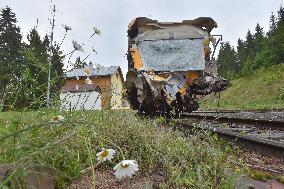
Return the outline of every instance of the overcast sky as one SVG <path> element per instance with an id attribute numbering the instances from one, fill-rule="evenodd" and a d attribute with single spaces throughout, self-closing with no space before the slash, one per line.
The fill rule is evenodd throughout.
<path id="1" fill-rule="evenodd" d="M 254 30 L 257 21 L 267 32 L 269 24 L 269 18 L 272 12 L 276 13 L 279 9 L 280 5 L 284 4 L 284 0 L 218 0 L 214 1 L 210 0 L 141 0 L 139 1 L 131 0 L 53 0 L 57 10 L 56 17 L 56 22 L 55 39 L 60 42 L 65 32 L 61 24 L 67 25 L 72 27 L 72 31 L 69 32 L 65 41 L 62 47 L 65 53 L 72 51 L 72 40 L 76 40 L 80 43 L 85 43 L 84 49 L 86 53 L 76 53 L 73 57 L 91 55 L 88 61 L 105 66 L 117 65 L 122 67 L 124 74 L 127 70 L 127 61 L 125 55 L 127 48 L 127 27 L 129 22 L 135 17 L 144 16 L 161 21 L 181 21 L 187 19 L 192 19 L 203 16 L 208 17 L 212 17 L 218 24 L 218 28 L 212 31 L 212 34 L 222 34 L 225 41 L 230 41 L 234 46 L 239 37 L 244 38 L 248 29 Z M 39 19 L 38 29 L 42 37 L 51 29 L 48 19 L 50 17 L 50 8 L 51 2 L 47 0 L 0 0 L 0 7 L 10 6 L 16 14 L 20 28 L 25 40 L 30 29 L 36 25 L 36 20 Z M 101 36 L 90 39 L 94 26 L 99 28 L 102 32 Z M 97 50 L 98 54 L 93 54 L 91 48 L 92 46 Z"/>

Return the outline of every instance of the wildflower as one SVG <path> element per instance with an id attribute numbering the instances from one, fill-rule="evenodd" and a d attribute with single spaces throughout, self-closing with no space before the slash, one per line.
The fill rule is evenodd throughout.
<path id="1" fill-rule="evenodd" d="M 92 71 L 90 67 L 86 66 L 85 68 L 84 66 L 84 75 L 88 75 L 87 76 L 91 74 L 91 70 Z"/>
<path id="2" fill-rule="evenodd" d="M 102 148 L 102 152 L 101 150 L 100 152 L 96 154 L 97 158 L 97 160 L 102 162 L 107 160 L 112 161 L 110 160 L 114 158 L 113 157 L 116 152 L 115 150 L 111 149 L 106 149 Z"/>
<path id="3" fill-rule="evenodd" d="M 91 81 L 89 77 L 87 77 L 85 81 L 87 84 L 93 84 L 92 79 Z"/>
<path id="4" fill-rule="evenodd" d="M 99 54 L 98 53 L 94 48 L 92 45 L 92 50 L 95 54 Z"/>
<path id="5" fill-rule="evenodd" d="M 56 115 L 58 116 L 54 116 L 50 122 L 53 123 L 60 123 L 64 122 L 64 117 L 60 115 Z"/>
<path id="6" fill-rule="evenodd" d="M 72 42 L 73 46 L 74 49 L 79 51 L 84 52 L 84 51 L 81 45 L 77 42 L 73 40 Z"/>
<path id="7" fill-rule="evenodd" d="M 101 32 L 98 28 L 94 27 L 93 30 L 94 28 L 94 32 L 91 36 L 92 38 L 95 34 L 100 36 L 101 34 Z"/>
<path id="8" fill-rule="evenodd" d="M 62 24 L 63 28 L 67 31 L 66 32 L 70 30 L 71 30 L 73 29 L 69 26 L 65 25 Z"/>
<path id="9" fill-rule="evenodd" d="M 116 165 L 113 169 L 115 172 L 115 176 L 119 179 L 123 178 L 124 177 L 128 177 L 126 176 L 132 177 L 132 176 L 135 172 L 139 170 L 138 167 L 138 163 L 134 160 L 124 160 L 122 161 Z"/>

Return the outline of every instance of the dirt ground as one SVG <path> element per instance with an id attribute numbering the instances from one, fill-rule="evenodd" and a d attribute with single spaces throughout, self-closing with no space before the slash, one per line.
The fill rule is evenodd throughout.
<path id="1" fill-rule="evenodd" d="M 148 188 L 158 189 L 161 182 L 163 182 L 164 178 L 164 177 L 158 174 L 153 174 L 149 176 L 142 175 L 134 176 L 130 179 L 127 179 L 119 181 L 114 175 L 111 171 L 107 171 L 102 169 L 98 169 L 97 171 L 96 169 L 96 179 L 95 184 L 96 182 L 95 188 L 98 189 L 143 189 L 147 188 L 148 185 L 150 187 Z M 92 189 L 93 187 L 93 177 L 91 171 L 92 170 L 90 170 L 85 173 L 78 179 L 75 181 L 69 186 L 65 189 Z"/>
<path id="2" fill-rule="evenodd" d="M 274 175 L 284 175 L 284 166 L 283 162 L 279 159 L 267 156 L 262 155 L 251 151 L 247 151 L 243 150 L 240 154 L 240 157 L 247 166 L 252 168 L 270 172 L 271 173 Z"/>

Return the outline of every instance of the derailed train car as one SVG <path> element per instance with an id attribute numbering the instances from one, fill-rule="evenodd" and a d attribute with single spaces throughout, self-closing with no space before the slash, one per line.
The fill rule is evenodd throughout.
<path id="1" fill-rule="evenodd" d="M 215 49 L 221 38 L 219 37 L 218 42 L 210 33 L 217 25 L 213 19 L 208 17 L 202 17 L 192 20 L 185 20 L 181 22 L 160 22 L 144 17 L 135 18 L 129 25 L 128 32 L 128 72 L 126 78 L 126 84 L 128 99 L 133 109 L 137 109 L 141 112 L 149 115 L 168 114 L 174 109 L 176 114 L 183 112 L 191 112 L 197 110 L 199 106 L 196 95 L 206 95 L 224 90 L 228 86 L 229 82 L 221 77 L 217 76 L 217 67 L 210 58 L 211 51 L 215 52 Z"/>

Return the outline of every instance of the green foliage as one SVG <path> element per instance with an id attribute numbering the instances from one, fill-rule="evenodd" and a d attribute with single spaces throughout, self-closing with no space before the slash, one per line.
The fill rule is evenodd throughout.
<path id="1" fill-rule="evenodd" d="M 281 6 L 278 12 L 278 17 L 276 18 L 273 12 L 270 17 L 270 27 L 266 37 L 262 28 L 257 22 L 254 35 L 248 30 L 245 40 L 238 39 L 237 48 L 237 52 L 232 52 L 232 47 L 226 42 L 221 46 L 218 57 L 218 62 L 220 66 L 219 73 L 223 76 L 229 79 L 235 79 L 241 77 L 248 76 L 253 73 L 257 70 L 264 67 L 265 68 L 269 67 L 275 64 L 280 64 L 284 62 L 284 10 Z"/>
<path id="2" fill-rule="evenodd" d="M 35 112 L 28 112 L 20 113 L 8 112 L 0 113 L 0 124 L 3 131 L 0 136 L 0 161 L 4 163 L 15 162 L 26 160 L 28 164 L 35 164 L 55 167 L 59 173 L 58 187 L 63 188 L 76 178 L 81 175 L 80 171 L 91 166 L 90 157 L 95 161 L 95 156 L 98 150 L 103 147 L 117 149 L 117 154 L 112 163 L 118 163 L 123 157 L 118 148 L 119 147 L 126 159 L 136 159 L 139 165 L 139 170 L 138 174 L 149 175 L 155 171 L 162 172 L 166 178 L 165 185 L 171 188 L 224 188 L 229 185 L 233 185 L 233 181 L 235 177 L 235 165 L 239 163 L 235 153 L 229 145 L 211 133 L 203 132 L 196 132 L 190 137 L 184 135 L 183 133 L 160 127 L 152 120 L 136 117 L 133 111 L 104 111 L 104 115 L 103 119 L 100 111 L 86 111 L 64 112 L 65 122 L 60 124 L 52 124 L 48 123 L 53 116 L 58 114 L 57 110 L 43 110 Z M 88 148 L 85 141 L 89 141 L 89 146 Z M 4 139 L 8 135 L 12 136 Z M 68 138 L 63 141 L 63 137 Z M 27 131 L 22 132 L 23 128 Z"/>
<path id="3" fill-rule="evenodd" d="M 278 176 L 279 183 L 280 181 L 283 185 L 284 183 L 284 176 L 282 175 L 280 176 Z"/>
<path id="4" fill-rule="evenodd" d="M 256 180 L 265 181 L 269 179 L 270 179 L 274 178 L 272 174 L 271 176 L 271 174 L 267 172 L 254 170 L 250 170 L 249 172 L 249 176 L 254 179 Z"/>
<path id="5" fill-rule="evenodd" d="M 269 30 L 268 35 L 270 35 L 275 31 L 277 27 L 277 23 L 276 18 L 273 12 L 272 12 L 270 17 L 269 26 Z"/>
<path id="6" fill-rule="evenodd" d="M 22 36 L 20 33 L 20 27 L 16 26 L 17 20 L 15 15 L 12 11 L 10 7 L 6 7 L 1 9 L 0 14 L 0 98 L 4 96 L 4 92 L 7 86 L 13 84 L 17 78 L 21 75 L 20 70 L 21 70 L 22 56 L 22 44 L 21 42 Z"/>
<path id="7" fill-rule="evenodd" d="M 74 64 L 74 68 L 77 69 L 83 68 L 88 65 L 87 64 L 87 63 L 81 60 L 81 57 L 79 57 L 81 56 L 77 57 Z"/>
<path id="8" fill-rule="evenodd" d="M 28 42 L 22 44 L 21 41 L 22 37 L 20 33 L 20 28 L 16 26 L 17 19 L 15 13 L 14 14 L 8 6 L 7 8 L 1 9 L 0 20 L 0 88 L 1 110 L 13 110 L 36 109 L 45 106 L 45 101 L 47 90 L 48 64 L 51 57 L 51 94 L 54 99 L 62 85 L 63 79 L 63 61 L 64 57 L 59 46 L 56 42 L 50 50 L 50 42 L 47 34 L 42 40 L 35 27 L 30 32 L 27 36 Z M 52 50 L 52 57 L 50 56 Z"/>
<path id="9" fill-rule="evenodd" d="M 277 65 L 273 65 L 267 68 L 261 68 L 255 71 L 248 76 L 232 80 L 231 83 L 233 85 L 221 93 L 220 104 L 219 108 L 224 109 L 263 109 L 284 108 L 284 89 L 283 85 L 284 81 L 284 64 Z M 200 103 L 202 109 L 208 108 L 215 109 L 217 108 L 218 95 L 210 95 L 203 98 Z"/>
<path id="10" fill-rule="evenodd" d="M 280 88 L 280 91 L 279 100 L 284 100 L 284 87 Z"/>
<path id="11" fill-rule="evenodd" d="M 222 42 L 221 45 L 219 52 L 219 56 L 218 57 L 217 62 L 219 66 L 218 70 L 220 75 L 226 78 L 233 78 L 233 77 L 238 69 L 240 69 L 237 60 L 236 53 L 233 47 L 232 48 L 229 42 Z"/>

